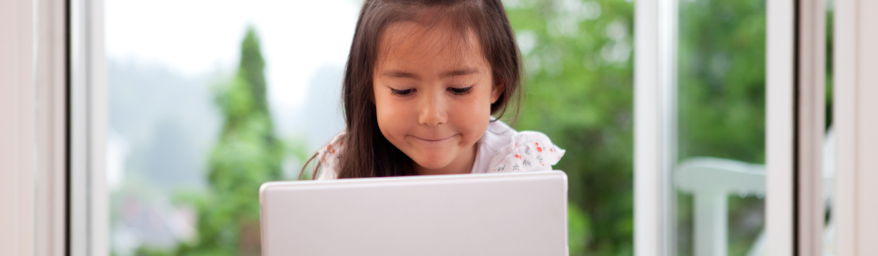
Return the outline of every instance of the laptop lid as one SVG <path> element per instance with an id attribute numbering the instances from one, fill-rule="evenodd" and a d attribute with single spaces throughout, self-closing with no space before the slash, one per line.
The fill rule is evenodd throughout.
<path id="1" fill-rule="evenodd" d="M 260 190 L 262 255 L 567 255 L 567 186 L 566 175 L 560 171 L 531 172 L 424 176 L 307 181 L 270 182 L 263 184 Z"/>

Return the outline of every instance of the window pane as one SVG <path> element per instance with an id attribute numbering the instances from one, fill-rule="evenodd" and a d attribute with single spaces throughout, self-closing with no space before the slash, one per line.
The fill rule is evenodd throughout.
<path id="1" fill-rule="evenodd" d="M 303 160 L 343 128 L 339 106 L 341 78 L 361 0 L 303 1 L 157 1 L 105 0 L 109 97 L 108 174 L 111 202 L 111 251 L 117 255 L 205 254 L 258 255 L 258 185 L 269 180 L 294 179 Z M 520 130 L 541 130 L 568 153 L 556 167 L 567 172 L 570 184 L 570 255 L 628 255 L 633 253 L 633 183 L 632 174 L 633 2 L 624 0 L 519 0 L 504 1 L 524 59 L 523 99 L 515 127 Z M 516 112 L 510 110 L 505 117 L 512 118 Z"/>
<path id="2" fill-rule="evenodd" d="M 169 254 L 184 255 L 251 255 L 259 253 L 258 186 L 268 180 L 293 179 L 304 158 L 342 129 L 339 101 L 340 81 L 360 2 L 356 1 L 162 1 L 105 0 L 108 89 L 108 181 L 111 201 L 110 250 L 117 255 Z"/>
<path id="3" fill-rule="evenodd" d="M 676 255 L 744 255 L 753 252 L 760 253 L 764 247 L 761 242 L 764 235 L 765 91 L 765 2 L 757 0 L 681 0 L 678 4 L 677 100 L 677 135 L 676 164 L 672 173 L 676 196 Z"/>
<path id="4" fill-rule="evenodd" d="M 555 168 L 567 172 L 569 185 L 569 247 L 571 255 L 633 255 L 633 122 L 633 18 L 634 2 L 622 0 L 561 0 L 553 1 L 533 0 L 507 1 L 507 9 L 524 58 L 525 74 L 523 99 L 516 127 L 520 130 L 535 130 L 544 132 L 556 143 L 568 152 Z"/>
<path id="5" fill-rule="evenodd" d="M 821 170 L 823 175 L 823 193 L 826 199 L 824 221 L 823 244 L 823 255 L 834 255 L 835 247 L 834 237 L 835 231 L 832 215 L 832 201 L 834 196 L 835 164 L 836 144 L 837 138 L 833 129 L 833 96 L 834 90 L 833 81 L 833 62 L 834 0 L 825 0 L 826 6 L 826 16 L 825 21 L 826 31 L 825 38 L 826 47 L 825 70 L 826 77 L 825 96 L 825 125 L 826 132 L 823 144 L 823 161 Z"/>

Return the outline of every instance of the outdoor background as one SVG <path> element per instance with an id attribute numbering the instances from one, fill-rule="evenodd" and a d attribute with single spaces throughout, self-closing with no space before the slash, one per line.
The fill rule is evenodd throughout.
<path id="1" fill-rule="evenodd" d="M 303 160 L 343 128 L 339 98 L 343 68 L 361 2 L 357 0 L 307 1 L 157 1 L 106 0 L 109 104 L 108 169 L 111 209 L 111 250 L 114 255 L 259 255 L 258 186 L 265 181 L 294 179 Z M 633 255 L 633 59 L 633 2 L 624 0 L 517 0 L 504 1 L 524 58 L 525 74 L 523 99 L 518 117 L 506 115 L 516 129 L 542 131 L 568 152 L 556 167 L 568 173 L 570 185 L 569 222 L 571 255 Z M 707 155 L 762 165 L 764 161 L 765 2 L 761 0 L 681 0 L 678 7 L 677 68 L 678 161 Z M 759 196 L 729 196 L 729 255 L 745 255 L 763 230 L 764 199 Z M 679 255 L 692 255 L 692 194 L 676 193 L 674 245 Z"/>

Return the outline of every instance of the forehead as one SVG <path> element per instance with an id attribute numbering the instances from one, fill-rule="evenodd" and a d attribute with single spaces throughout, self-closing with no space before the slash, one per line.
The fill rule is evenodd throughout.
<path id="1" fill-rule="evenodd" d="M 376 69 L 402 69 L 426 71 L 432 69 L 452 68 L 463 65 L 477 67 L 484 67 L 488 65 L 483 54 L 478 38 L 472 29 L 459 29 L 447 22 L 428 25 L 412 21 L 403 21 L 390 24 L 383 32 L 379 39 L 376 63 Z"/>

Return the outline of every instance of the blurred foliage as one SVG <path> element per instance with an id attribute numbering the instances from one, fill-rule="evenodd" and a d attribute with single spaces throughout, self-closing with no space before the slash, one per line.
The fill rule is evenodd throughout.
<path id="1" fill-rule="evenodd" d="M 514 124 L 518 129 L 543 131 L 568 153 L 556 167 L 567 172 L 570 186 L 569 233 L 571 255 L 633 255 L 633 39 L 634 3 L 626 0 L 506 0 L 508 14 L 524 57 L 525 75 L 521 110 Z M 678 160 L 698 156 L 720 157 L 755 163 L 764 163 L 765 65 L 765 2 L 756 0 L 680 1 L 677 59 Z M 282 179 L 281 164 L 285 152 L 293 151 L 300 161 L 305 155 L 304 148 L 285 146 L 274 134 L 266 99 L 264 65 L 257 35 L 251 27 L 242 43 L 241 62 L 235 78 L 217 87 L 216 101 L 225 119 L 220 137 L 209 159 L 209 191 L 203 195 L 189 195 L 186 200 L 197 209 L 197 238 L 168 251 L 144 247 L 138 250 L 137 255 L 255 255 L 259 253 L 258 188 L 263 181 Z M 730 229 L 729 248 L 731 256 L 745 254 L 763 226 L 763 200 L 754 196 L 729 199 L 730 223 L 745 223 Z M 691 255 L 692 195 L 677 194 L 676 248 L 679 255 Z"/>
<path id="2" fill-rule="evenodd" d="M 709 156 L 726 158 L 755 163 L 764 163 L 765 89 L 765 5 L 764 1 L 713 0 L 709 1 L 681 1 L 679 12 L 678 89 L 678 131 L 679 159 L 695 156 Z"/>
<path id="3" fill-rule="evenodd" d="M 682 161 L 690 157 L 709 156 L 763 164 L 765 157 L 765 76 L 766 10 L 764 1 L 748 0 L 713 0 L 709 1 L 682 1 L 679 6 L 679 22 L 677 62 L 678 142 L 677 160 Z M 728 203 L 729 214 L 728 247 L 730 255 L 746 255 L 764 228 L 764 198 L 751 196 L 746 197 L 730 196 Z M 677 233 L 677 254 L 682 255 L 693 255 L 694 201 L 692 195 L 677 192 Z"/>
<path id="4" fill-rule="evenodd" d="M 234 79 L 216 86 L 215 100 L 224 119 L 220 136 L 208 159 L 208 191 L 199 196 L 189 195 L 184 198 L 195 208 L 196 220 L 196 237 L 191 241 L 185 241 L 169 251 L 145 247 L 138 248 L 137 255 L 260 255 L 258 186 L 267 181 L 282 179 L 282 163 L 287 147 L 274 133 L 274 127 L 267 103 L 264 70 L 265 63 L 261 53 L 259 37 L 253 28 L 249 28 L 241 45 L 240 65 Z"/>
<path id="5" fill-rule="evenodd" d="M 633 130 L 633 3 L 622 0 L 608 0 L 590 1 L 572 0 L 558 1 L 522 0 L 507 3 L 507 11 L 524 58 L 525 76 L 520 113 L 515 128 L 545 132 L 557 144 L 567 150 L 566 155 L 554 168 L 566 171 L 569 179 L 570 213 L 570 255 L 633 255 L 633 178 L 632 174 Z"/>
<path id="6" fill-rule="evenodd" d="M 571 209 L 570 216 L 570 249 L 572 255 L 629 255 L 633 254 L 633 44 L 633 2 L 624 0 L 519 0 L 507 2 L 507 9 L 525 60 L 524 96 L 516 128 L 544 131 L 555 143 L 568 150 L 567 154 L 555 168 L 566 171 L 569 177 Z M 765 69 L 765 1 L 709 0 L 705 1 L 681 1 L 678 6 L 677 68 L 677 160 L 700 156 L 720 157 L 755 163 L 764 163 Z M 729 251 L 732 256 L 745 253 L 763 227 L 763 200 L 754 196 L 729 199 L 730 223 L 743 223 L 730 229 Z M 679 255 L 691 255 L 692 196 L 679 194 L 676 208 L 677 228 L 674 239 Z"/>

